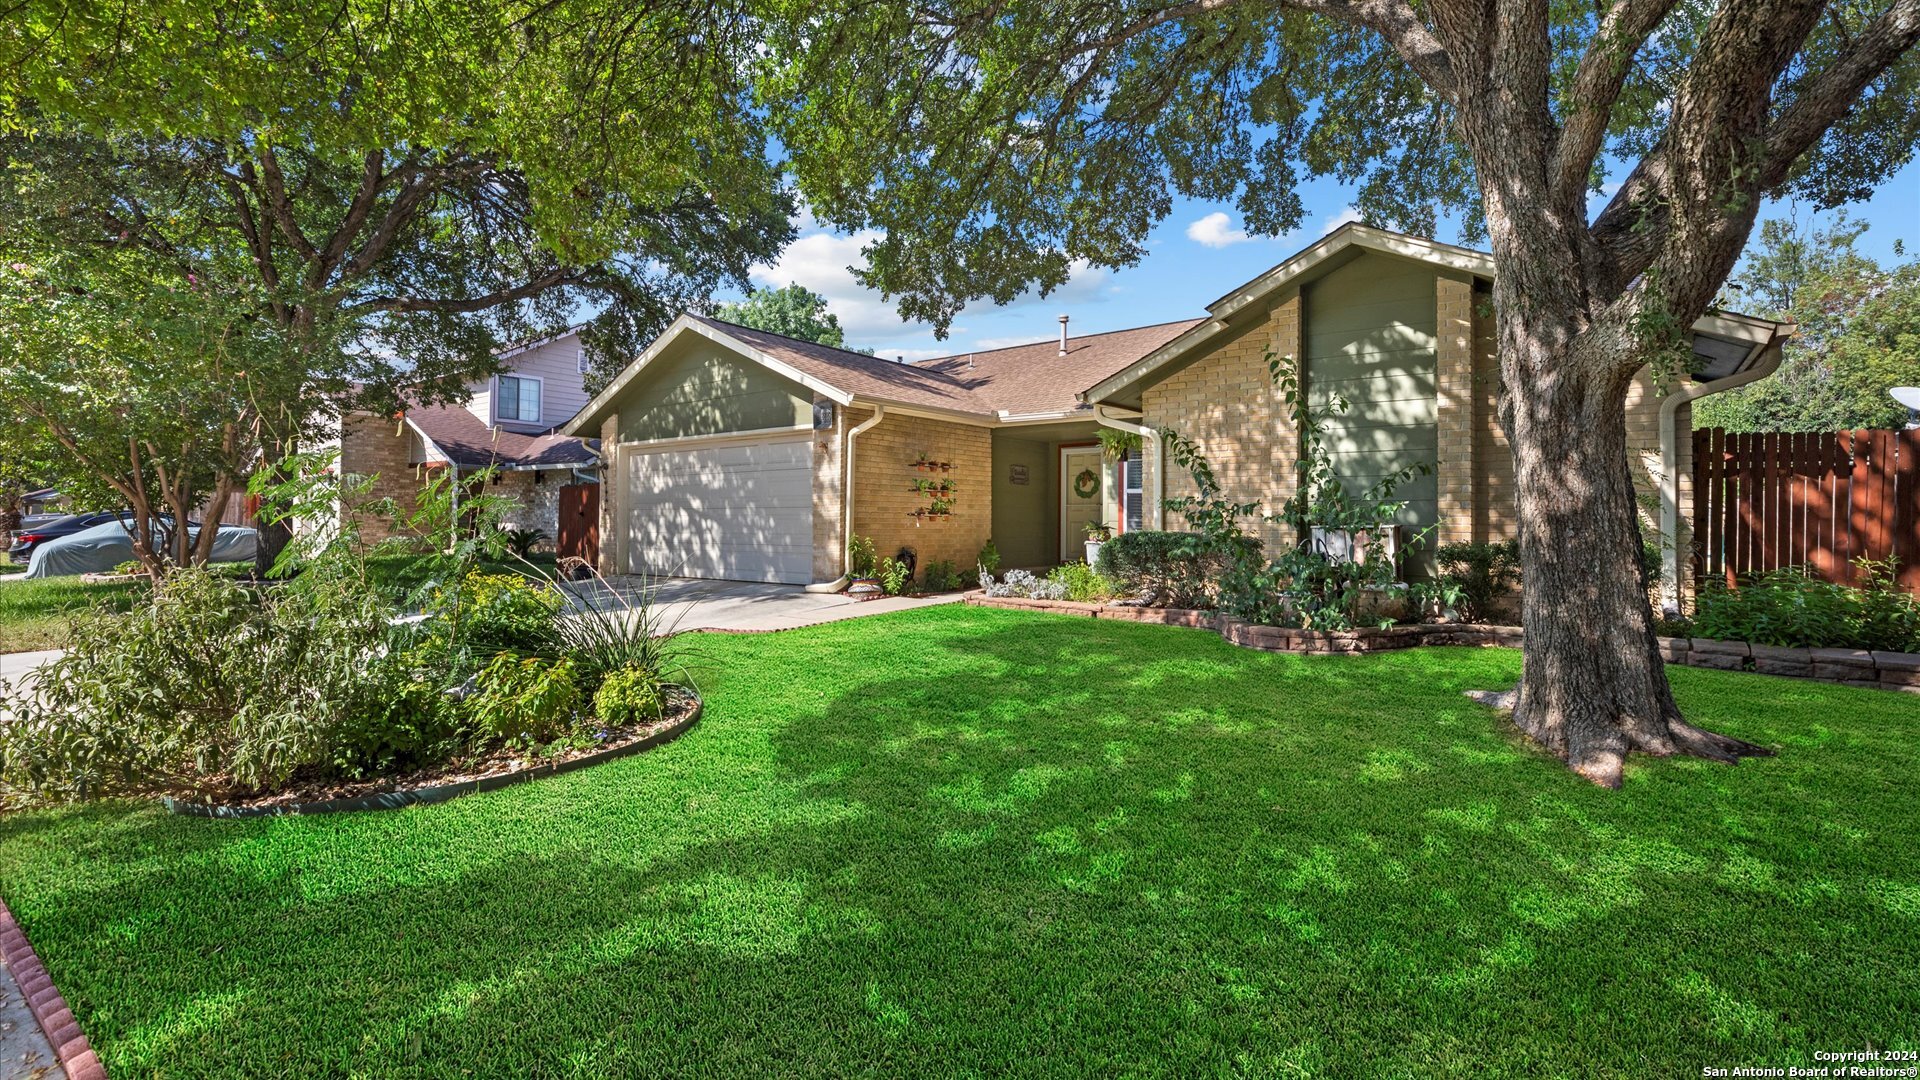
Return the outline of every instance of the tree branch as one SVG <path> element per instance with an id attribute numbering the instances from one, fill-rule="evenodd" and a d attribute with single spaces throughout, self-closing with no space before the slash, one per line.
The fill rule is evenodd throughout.
<path id="1" fill-rule="evenodd" d="M 304 258 L 310 260 L 317 258 L 319 252 L 302 231 L 293 213 L 291 202 L 286 192 L 284 177 L 279 167 L 276 155 L 270 146 L 262 144 L 259 149 L 259 176 L 262 181 L 263 205 L 293 248 Z M 253 165 L 249 162 L 242 165 L 243 174 L 251 181 L 254 173 Z"/>
<path id="2" fill-rule="evenodd" d="M 343 219 L 318 255 L 309 273 L 307 284 L 309 289 L 319 289 L 357 236 L 369 217 L 388 178 L 383 171 L 385 157 L 383 151 L 373 150 L 366 153 L 361 181 Z"/>
<path id="3" fill-rule="evenodd" d="M 1557 206 L 1582 201 L 1594 161 L 1599 154 L 1614 106 L 1641 47 L 1675 5 L 1675 0 L 1618 0 L 1603 16 L 1596 36 L 1580 60 L 1567 93 L 1569 107 L 1554 154 L 1550 175 L 1551 190 Z"/>
<path id="4" fill-rule="evenodd" d="M 588 279 L 589 273 L 584 269 L 556 268 L 534 279 L 475 297 L 457 298 L 395 297 L 375 297 L 350 305 L 347 310 L 354 312 L 434 312 L 454 314 L 475 312 L 501 304 L 527 299 L 552 288 L 579 283 Z"/>
<path id="5" fill-rule="evenodd" d="M 1775 188 L 1787 178 L 1796 162 L 1835 124 L 1845 116 L 1866 88 L 1920 40 L 1920 0 L 1896 0 L 1853 38 L 1846 50 L 1819 74 L 1810 78 L 1792 102 L 1779 112 L 1768 131 L 1760 182 L 1763 189 Z"/>

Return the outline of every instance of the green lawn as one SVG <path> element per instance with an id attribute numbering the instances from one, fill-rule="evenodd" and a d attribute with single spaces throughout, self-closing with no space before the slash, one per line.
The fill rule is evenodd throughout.
<path id="1" fill-rule="evenodd" d="M 948 606 L 773 635 L 706 635 L 708 715 L 665 749 L 565 777 L 407 812 L 239 823 L 176 819 L 126 804 L 0 820 L 0 886 L 115 1076 L 1369 1076 L 1699 1076 L 1702 1066 L 1813 1065 L 1813 1050 L 1920 1047 L 1919 711 L 1914 697 L 1691 669 L 1672 675 L 1684 707 L 1707 725 L 1783 749 L 1734 769 L 1695 761 L 1635 762 L 1622 792 L 1597 790 L 1529 749 L 1459 691 L 1511 682 L 1520 662 L 1513 651 L 1431 650 L 1358 658 L 1305 658 L 1244 652 L 1196 631 Z"/>
<path id="2" fill-rule="evenodd" d="M 66 644 L 72 615 L 103 603 L 122 611 L 131 606 L 134 597 L 146 587 L 143 583 L 84 584 L 75 576 L 0 582 L 0 653 L 59 648 Z"/>

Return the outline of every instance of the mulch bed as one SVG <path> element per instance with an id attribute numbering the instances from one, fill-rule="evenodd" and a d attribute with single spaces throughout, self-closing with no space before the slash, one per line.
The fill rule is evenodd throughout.
<path id="1" fill-rule="evenodd" d="M 298 781 L 270 793 L 222 798 L 163 799 L 172 812 L 202 816 L 247 816 L 389 808 L 436 801 L 473 791 L 490 790 L 518 780 L 554 775 L 657 745 L 679 734 L 697 718 L 702 704 L 698 695 L 685 687 L 671 687 L 665 714 L 657 721 L 608 730 L 606 737 L 593 745 L 548 756 L 532 756 L 521 750 L 503 748 L 487 754 L 459 758 L 411 773 L 359 781 Z"/>

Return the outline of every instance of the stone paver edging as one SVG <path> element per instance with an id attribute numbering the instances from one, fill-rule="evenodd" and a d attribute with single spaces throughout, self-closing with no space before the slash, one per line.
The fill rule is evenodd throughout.
<path id="1" fill-rule="evenodd" d="M 987 596 L 976 591 L 965 598 L 970 605 L 1210 629 L 1234 645 L 1261 650 L 1305 654 L 1352 655 L 1424 646 L 1519 647 L 1524 640 L 1521 627 L 1472 624 L 1420 624 L 1337 632 L 1326 632 L 1256 625 L 1206 610 L 1149 608 L 1136 606 Z M 1847 685 L 1920 694 L 1920 654 L 1829 648 L 1784 648 L 1700 638 L 1662 638 L 1657 641 L 1667 663 L 1819 680 Z"/>
<path id="2" fill-rule="evenodd" d="M 55 986 L 10 909 L 0 899 L 0 951 L 32 1014 L 52 1046 L 68 1080 L 106 1080 L 105 1070 L 66 1002 Z"/>

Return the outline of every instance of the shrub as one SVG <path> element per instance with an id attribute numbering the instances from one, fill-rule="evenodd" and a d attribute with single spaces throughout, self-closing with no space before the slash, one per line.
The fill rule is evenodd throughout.
<path id="1" fill-rule="evenodd" d="M 384 606 L 348 581 L 325 576 L 258 595 L 204 569 L 181 569 L 159 583 L 150 602 L 121 615 L 100 610 L 77 621 L 66 654 L 28 676 L 12 693 L 14 718 L 0 727 L 0 780 L 11 798 L 81 799 L 131 792 L 245 793 L 279 785 L 301 772 L 329 774 L 345 763 L 391 756 L 370 744 L 369 728 L 391 709 L 397 666 L 385 659 L 392 635 Z"/>
<path id="2" fill-rule="evenodd" d="M 1520 567 L 1518 541 L 1509 540 L 1495 543 L 1458 543 L 1442 545 L 1435 550 L 1442 584 L 1457 588 L 1458 592 L 1450 605 L 1468 622 L 1485 622 L 1490 616 L 1492 604 L 1498 598 L 1511 592 L 1518 580 Z"/>
<path id="3" fill-rule="evenodd" d="M 876 575 L 877 565 L 877 554 L 874 542 L 870 537 L 854 535 L 849 542 L 848 548 L 850 575 L 857 578 L 871 578 Z"/>
<path id="4" fill-rule="evenodd" d="M 589 594 L 567 582 L 558 586 L 571 597 L 566 616 L 555 621 L 561 653 L 576 663 L 584 687 L 597 688 L 601 681 L 620 670 L 648 671 L 661 683 L 691 681 L 687 663 L 693 656 L 676 629 L 677 617 L 669 620 L 654 602 L 654 587 L 647 582 L 637 591 L 616 589 L 595 571 L 591 577 L 598 587 Z"/>
<path id="5" fill-rule="evenodd" d="M 466 702 L 479 731 L 488 740 L 513 745 L 528 745 L 548 743 L 577 732 L 579 725 L 578 707 L 581 697 L 574 663 L 569 659 L 550 661 L 537 658 L 522 658 L 503 653 L 495 657 L 478 675 L 478 692 Z"/>
<path id="6" fill-rule="evenodd" d="M 1117 592 L 1116 583 L 1083 562 L 1073 562 L 1057 567 L 1048 574 L 1047 581 L 1063 586 L 1065 599 L 1082 602 L 1097 602 L 1112 598 Z"/>
<path id="7" fill-rule="evenodd" d="M 883 592 L 888 595 L 902 595 L 911 578 L 911 570 L 908 564 L 904 561 L 889 557 L 881 561 L 879 568 L 880 581 Z"/>
<path id="8" fill-rule="evenodd" d="M 1693 631 L 1696 636 L 1785 647 L 1828 647 L 1911 652 L 1920 650 L 1920 601 L 1895 586 L 1892 563 L 1859 559 L 1864 581 L 1858 588 L 1818 580 L 1801 566 L 1766 572 L 1735 589 L 1710 579 L 1697 597 Z"/>
<path id="9" fill-rule="evenodd" d="M 1211 546 L 1204 537 L 1192 532 L 1133 531 L 1120 534 L 1102 545 L 1096 564 L 1098 572 L 1116 584 L 1116 590 L 1132 593 L 1155 605 L 1175 607 L 1213 607 L 1216 599 L 1213 583 L 1221 578 L 1235 561 L 1229 552 L 1237 550 L 1245 560 L 1257 560 L 1262 542 L 1252 537 L 1240 536 L 1224 542 L 1227 546 Z"/>
<path id="10" fill-rule="evenodd" d="M 494 574 L 473 572 L 463 577 L 456 597 L 442 596 L 430 613 L 448 621 L 448 630 L 457 644 L 482 656 L 504 651 L 550 655 L 560 643 L 554 622 L 563 600 L 552 588 L 517 574 Z"/>
<path id="11" fill-rule="evenodd" d="M 977 573 L 982 576 L 991 575 L 997 573 L 1001 564 L 1001 556 L 994 541 L 990 537 L 982 547 L 977 556 Z"/>
<path id="12" fill-rule="evenodd" d="M 928 564 L 922 572 L 922 585 L 927 592 L 943 592 L 961 588 L 964 582 L 963 576 L 950 560 L 938 560 Z"/>
<path id="13" fill-rule="evenodd" d="M 622 727 L 658 720 L 664 712 L 665 702 L 663 684 L 655 672 L 637 668 L 624 668 L 607 674 L 594 696 L 595 714 L 601 722 L 609 727 Z"/>
<path id="14" fill-rule="evenodd" d="M 506 550 L 523 561 L 531 557 L 537 547 L 551 539 L 543 530 L 533 527 L 503 528 L 502 541 Z"/>
<path id="15" fill-rule="evenodd" d="M 991 577 L 981 579 L 987 595 L 993 597 L 1013 597 L 1052 600 L 1066 599 L 1067 587 L 1063 582 L 1037 578 L 1028 571 L 1016 569 L 1009 571 L 1005 578 L 996 583 Z"/>

